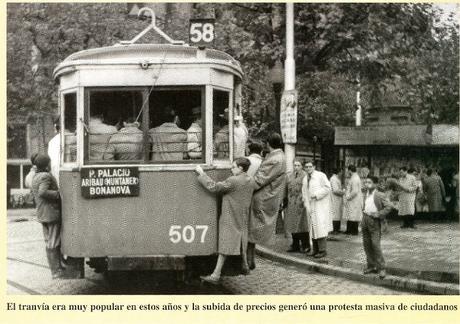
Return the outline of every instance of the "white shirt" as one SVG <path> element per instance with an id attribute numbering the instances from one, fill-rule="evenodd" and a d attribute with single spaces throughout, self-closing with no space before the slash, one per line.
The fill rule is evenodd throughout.
<path id="1" fill-rule="evenodd" d="M 238 125 L 240 126 L 235 126 L 233 130 L 234 134 L 234 158 L 243 157 L 245 156 L 246 146 L 247 141 L 248 137 L 248 131 L 245 125 L 243 124 Z"/>
<path id="2" fill-rule="evenodd" d="M 247 174 L 252 177 L 254 177 L 261 164 L 262 160 L 262 157 L 258 154 L 254 153 L 249 156 L 248 157 L 248 158 L 251 163 L 248 170 L 247 169 Z"/>
<path id="3" fill-rule="evenodd" d="M 59 187 L 59 175 L 60 153 L 60 133 L 58 133 L 49 141 L 48 146 L 48 156 L 50 157 L 51 171 L 50 169 L 51 174 L 56 178 L 57 183 Z"/>
<path id="4" fill-rule="evenodd" d="M 367 195 L 365 200 L 364 213 L 370 216 L 371 215 L 373 215 L 378 212 L 378 210 L 375 204 L 374 200 L 375 188 L 374 191 L 370 194 Z"/>

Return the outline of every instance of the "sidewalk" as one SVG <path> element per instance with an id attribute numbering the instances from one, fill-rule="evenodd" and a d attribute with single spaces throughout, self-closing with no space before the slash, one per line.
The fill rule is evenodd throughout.
<path id="1" fill-rule="evenodd" d="M 382 248 L 387 266 L 387 273 L 400 278 L 415 279 L 432 282 L 458 285 L 459 279 L 460 233 L 459 223 L 453 222 L 448 223 L 418 222 L 416 229 L 401 229 L 398 221 L 390 220 L 388 225 L 389 231 L 382 236 Z M 319 259 L 307 256 L 303 253 L 287 253 L 290 243 L 290 238 L 288 239 L 282 234 L 277 234 L 273 240 L 263 248 L 267 251 L 272 251 L 279 256 L 285 256 L 289 262 L 295 259 L 300 262 L 304 261 L 310 264 L 327 265 L 352 270 L 357 273 L 362 271 L 365 265 L 365 254 L 363 249 L 361 233 L 357 237 L 343 234 L 333 235 L 329 237 L 327 249 L 327 257 Z"/>
<path id="2" fill-rule="evenodd" d="M 31 208 L 19 208 L 17 209 L 8 209 L 7 212 L 7 221 L 10 222 L 18 222 L 30 220 L 35 219 L 36 211 L 35 209 Z"/>

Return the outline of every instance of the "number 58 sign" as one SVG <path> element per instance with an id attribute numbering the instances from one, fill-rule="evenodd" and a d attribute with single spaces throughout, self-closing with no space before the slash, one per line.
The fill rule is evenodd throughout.
<path id="1" fill-rule="evenodd" d="M 190 19 L 189 36 L 189 40 L 191 44 L 198 46 L 206 46 L 213 43 L 215 38 L 214 29 L 214 19 Z"/>

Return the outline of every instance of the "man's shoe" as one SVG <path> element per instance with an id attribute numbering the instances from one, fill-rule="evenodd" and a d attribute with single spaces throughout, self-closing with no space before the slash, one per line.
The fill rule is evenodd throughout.
<path id="1" fill-rule="evenodd" d="M 308 248 L 305 253 L 306 253 L 307 256 L 313 256 L 319 252 L 312 250 L 314 249 Z"/>
<path id="2" fill-rule="evenodd" d="M 300 249 L 299 248 L 295 248 L 291 247 L 292 248 L 289 248 L 286 252 L 290 253 L 295 252 L 300 252 Z"/>
<path id="3" fill-rule="evenodd" d="M 245 266 L 243 263 L 241 273 L 244 275 L 248 275 L 250 274 L 250 270 L 247 264 Z"/>
<path id="4" fill-rule="evenodd" d="M 219 284 L 220 280 L 220 277 L 213 276 L 211 273 L 211 275 L 205 276 L 200 276 L 200 278 L 201 280 L 215 285 Z"/>
<path id="5" fill-rule="evenodd" d="M 313 258 L 322 258 L 326 256 L 328 254 L 325 252 L 319 252 L 313 256 L 315 257 Z"/>
<path id="6" fill-rule="evenodd" d="M 363 274 L 377 273 L 378 272 L 376 268 L 367 268 L 363 270 Z"/>
<path id="7" fill-rule="evenodd" d="M 60 269 L 56 270 L 56 271 L 52 273 L 52 279 L 64 279 L 66 278 L 65 273 L 63 269 Z"/>
<path id="8" fill-rule="evenodd" d="M 378 275 L 380 279 L 384 279 L 386 275 L 386 271 L 383 269 L 379 271 L 378 274 Z"/>

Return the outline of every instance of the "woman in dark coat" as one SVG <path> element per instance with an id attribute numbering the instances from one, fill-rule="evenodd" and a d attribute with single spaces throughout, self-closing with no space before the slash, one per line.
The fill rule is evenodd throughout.
<path id="1" fill-rule="evenodd" d="M 53 279 L 63 277 L 64 273 L 60 263 L 60 247 L 61 239 L 60 235 L 61 227 L 60 196 L 56 179 L 51 174 L 49 171 L 50 159 L 48 155 L 44 154 L 39 154 L 34 160 L 37 170 L 32 182 L 32 190 L 36 204 L 36 213 L 37 219 L 42 225 L 44 237 L 46 245 L 46 252 Z"/>
<path id="2" fill-rule="evenodd" d="M 246 158 L 238 158 L 233 162 L 231 171 L 232 175 L 224 181 L 217 183 L 204 173 L 201 167 L 197 165 L 196 172 L 199 174 L 198 181 L 210 192 L 223 194 L 222 203 L 222 211 L 219 219 L 218 246 L 218 258 L 216 266 L 212 274 L 208 276 L 200 277 L 204 280 L 212 283 L 216 283 L 220 280 L 221 272 L 227 255 L 242 255 L 242 260 L 243 273 L 247 274 L 249 272 L 246 254 L 248 234 L 248 222 L 251 200 L 254 188 L 254 181 L 246 172 L 250 165 L 250 161 Z"/>
<path id="3" fill-rule="evenodd" d="M 443 183 L 441 179 L 432 169 L 428 169 L 426 173 L 428 176 L 422 179 L 423 185 L 427 200 L 430 213 L 434 216 L 440 216 L 445 210 L 444 206 L 445 194 L 445 188 Z"/>

